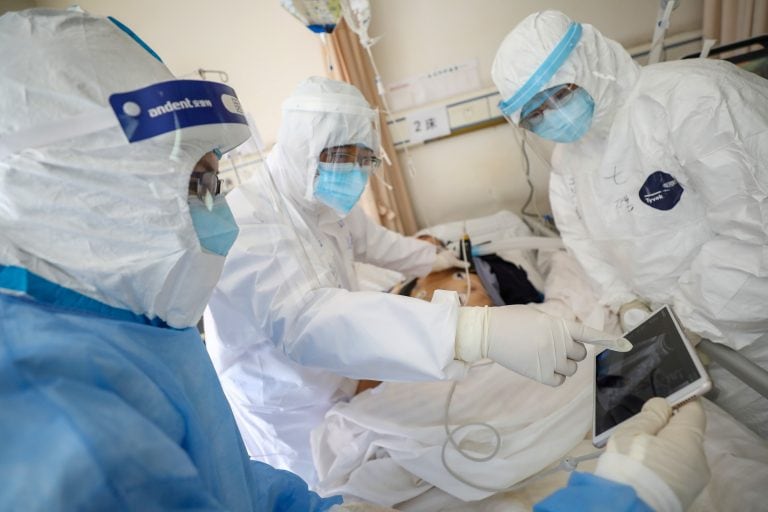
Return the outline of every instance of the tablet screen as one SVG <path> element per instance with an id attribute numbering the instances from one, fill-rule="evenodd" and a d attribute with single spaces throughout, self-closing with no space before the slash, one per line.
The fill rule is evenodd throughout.
<path id="1" fill-rule="evenodd" d="M 595 434 L 599 435 L 639 412 L 646 401 L 653 397 L 666 397 L 699 379 L 700 375 L 675 325 L 668 308 L 662 308 L 625 336 L 634 344 L 632 350 L 624 353 L 606 350 L 599 354 L 596 359 L 596 369 Z"/>

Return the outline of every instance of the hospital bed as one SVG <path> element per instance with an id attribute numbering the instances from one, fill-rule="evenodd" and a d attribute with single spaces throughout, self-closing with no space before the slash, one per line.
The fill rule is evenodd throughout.
<path id="1" fill-rule="evenodd" d="M 568 477 L 567 471 L 550 471 L 569 456 L 570 460 L 596 452 L 585 434 L 591 427 L 593 358 L 586 358 L 576 375 L 559 388 L 550 388 L 490 364 L 473 367 L 454 390 L 449 382 L 417 383 L 385 383 L 333 408 L 326 416 L 325 422 L 312 432 L 312 444 L 322 493 L 341 493 L 410 511 L 455 510 L 530 510 L 531 505 L 565 483 Z M 705 445 L 713 480 L 690 510 L 756 510 L 763 505 L 762 489 L 768 484 L 768 444 L 709 401 L 705 403 L 708 421 Z M 587 281 L 574 260 L 565 251 L 551 250 L 538 252 L 517 248 L 501 250 L 502 256 L 526 269 L 530 280 L 545 293 L 546 301 L 538 307 L 549 313 L 578 319 L 594 327 L 618 333 L 618 321 L 599 305 Z M 526 225 L 512 212 L 501 212 L 487 217 L 433 227 L 428 232 L 444 240 L 460 239 L 465 231 L 479 245 L 486 239 L 498 242 L 532 236 Z M 502 442 L 496 456 L 485 462 L 469 461 L 445 445 L 447 424 L 458 444 L 476 456 L 488 455 L 496 445 L 497 434 Z M 390 273 L 376 275 L 375 269 L 360 267 L 361 281 L 376 289 L 388 289 L 389 281 L 398 277 Z M 508 491 L 494 492 L 488 489 L 501 488 L 527 480 L 528 484 Z M 594 458 L 580 464 L 579 470 L 593 470 Z M 479 425 L 487 421 L 493 429 Z"/>
<path id="2" fill-rule="evenodd" d="M 768 79 L 768 34 L 741 41 L 712 48 L 708 53 L 708 58 L 722 58 L 762 77 Z M 683 57 L 683 59 L 699 58 L 699 54 L 691 54 Z"/>

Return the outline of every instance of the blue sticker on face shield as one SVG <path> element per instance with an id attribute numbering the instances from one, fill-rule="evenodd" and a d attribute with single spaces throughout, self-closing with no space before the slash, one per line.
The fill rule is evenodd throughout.
<path id="1" fill-rule="evenodd" d="M 235 92 L 232 88 L 220 83 L 197 80 L 175 80 L 159 83 L 134 91 L 112 94 L 108 100 L 130 142 L 136 142 L 169 132 L 193 126 L 217 124 L 239 124 L 247 126 L 246 118 Z"/>
<path id="2" fill-rule="evenodd" d="M 639 191 L 639 198 L 646 204 L 656 209 L 664 211 L 670 210 L 679 202 L 684 190 L 675 178 L 669 174 L 662 171 L 656 171 L 649 175 Z"/>

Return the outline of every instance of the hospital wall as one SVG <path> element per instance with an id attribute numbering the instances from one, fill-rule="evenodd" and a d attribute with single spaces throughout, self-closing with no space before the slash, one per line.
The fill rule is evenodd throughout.
<path id="1" fill-rule="evenodd" d="M 504 36 L 529 13 L 545 9 L 561 10 L 576 20 L 594 25 L 603 33 L 628 47 L 650 42 L 659 3 L 655 0 L 569 0 L 552 1 L 531 0 L 372 0 L 373 13 L 369 34 L 383 37 L 372 49 L 380 72 L 387 84 L 436 69 L 477 59 L 482 87 L 493 88 L 490 73 L 493 57 Z M 405 173 L 420 228 L 437 223 L 490 214 L 502 207 L 519 212 L 529 192 L 522 172 L 521 155 L 510 126 L 502 125 L 411 147 L 409 151 L 414 171 Z M 669 35 L 698 30 L 702 23 L 702 0 L 683 0 L 673 14 Z M 534 157 L 532 173 L 538 203 L 542 212 L 549 210 L 547 198 L 548 172 Z M 405 155 L 400 152 L 401 161 L 406 169 Z"/>
<path id="2" fill-rule="evenodd" d="M 0 0 L 0 15 L 8 11 L 16 11 L 31 8 L 36 6 L 36 3 L 32 0 Z"/>

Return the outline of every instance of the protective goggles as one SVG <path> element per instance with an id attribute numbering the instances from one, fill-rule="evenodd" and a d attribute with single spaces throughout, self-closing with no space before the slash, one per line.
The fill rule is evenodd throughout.
<path id="1" fill-rule="evenodd" d="M 357 164 L 364 172 L 373 173 L 380 166 L 381 162 L 373 150 L 362 144 L 345 145 L 326 148 L 320 153 L 319 160 L 331 169 L 335 168 L 341 171 Z"/>
<path id="2" fill-rule="evenodd" d="M 556 110 L 565 108 L 570 101 L 574 99 L 574 94 L 580 87 L 574 84 L 570 83 L 555 86 L 544 90 L 537 94 L 521 108 L 520 119 L 518 125 L 522 128 L 535 132 L 537 127 L 544 119 L 544 113 L 548 110 Z"/>
<path id="3" fill-rule="evenodd" d="M 189 195 L 195 195 L 202 200 L 205 201 L 206 195 L 217 196 L 221 190 L 221 181 L 215 171 L 205 171 L 203 172 L 193 172 L 190 178 L 189 189 Z"/>
<path id="4" fill-rule="evenodd" d="M 192 172 L 190 177 L 188 190 L 189 196 L 197 196 L 210 209 L 213 204 L 213 198 L 219 194 L 221 190 L 221 181 L 217 175 L 219 157 L 217 152 L 209 152 L 202 157 L 196 164 Z"/>

